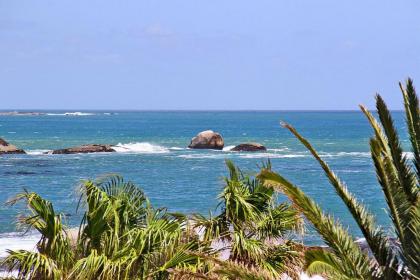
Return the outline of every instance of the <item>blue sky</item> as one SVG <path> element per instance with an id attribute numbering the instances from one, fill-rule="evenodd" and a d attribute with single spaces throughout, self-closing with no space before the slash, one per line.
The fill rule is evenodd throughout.
<path id="1" fill-rule="evenodd" d="M 327 0 L 219 1 L 184 0 L 156 1 L 129 0 L 125 1 L 90 1 L 0 0 L 0 109 L 7 109 L 147 109 L 278 109 L 289 110 L 356 109 L 359 102 L 372 107 L 374 93 L 380 91 L 392 109 L 402 109 L 397 82 L 411 75 L 420 89 L 420 0 L 345 1 Z"/>

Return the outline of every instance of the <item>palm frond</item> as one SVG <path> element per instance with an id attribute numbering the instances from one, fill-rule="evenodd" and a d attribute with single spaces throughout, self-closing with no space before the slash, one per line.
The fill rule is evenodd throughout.
<path id="1" fill-rule="evenodd" d="M 185 269 L 191 267 L 191 265 L 195 265 L 200 262 L 200 258 L 193 252 L 198 250 L 199 246 L 198 242 L 194 241 L 186 244 L 182 244 L 181 246 L 177 246 L 175 251 L 173 255 L 169 257 L 167 261 L 160 267 L 159 271 L 168 271 L 174 268 L 179 268 L 181 267 Z M 209 253 L 208 249 L 206 252 Z"/>
<path id="2" fill-rule="evenodd" d="M 222 216 L 212 216 L 212 213 L 209 213 L 209 217 L 206 217 L 201 214 L 196 214 L 192 215 L 193 226 L 201 235 L 204 242 L 210 242 L 218 239 L 222 239 L 226 237 L 225 233 L 229 230 L 228 226 Z"/>
<path id="3" fill-rule="evenodd" d="M 281 176 L 269 170 L 263 170 L 260 172 L 259 177 L 264 183 L 277 189 L 287 195 L 294 204 L 305 216 L 309 220 L 328 246 L 333 250 L 335 254 L 342 256 L 342 265 L 347 277 L 352 278 L 367 278 L 370 274 L 370 269 L 368 256 L 361 251 L 359 247 L 355 244 L 353 239 L 344 228 L 331 217 L 324 214 L 320 207 L 310 198 L 303 193 L 300 189 L 292 184 Z"/>
<path id="4" fill-rule="evenodd" d="M 405 194 L 407 198 L 411 203 L 415 203 L 417 200 L 418 185 L 416 185 L 416 179 L 410 167 L 407 163 L 407 157 L 403 153 L 399 138 L 390 113 L 384 101 L 380 95 L 376 95 L 376 104 L 377 110 L 387 142 L 388 146 L 388 150 L 392 159 L 393 165 L 395 168 L 398 180 L 399 185 L 401 189 Z"/>
<path id="5" fill-rule="evenodd" d="M 115 258 L 110 258 L 103 254 L 99 254 L 94 248 L 87 257 L 81 259 L 76 263 L 70 276 L 76 279 L 80 279 L 93 280 L 97 279 L 100 280 L 123 279 L 125 280 L 132 279 L 133 273 L 131 269 L 135 262 L 136 258 L 136 254 L 126 254 L 122 256 Z"/>
<path id="6" fill-rule="evenodd" d="M 63 268 L 69 266 L 73 260 L 73 254 L 70 248 L 70 241 L 64 228 L 62 222 L 62 215 L 55 213 L 52 203 L 44 199 L 36 193 L 24 191 L 26 192 L 19 194 L 12 200 L 7 203 L 14 204 L 21 200 L 24 200 L 31 214 L 20 218 L 20 223 L 21 223 L 29 227 L 28 229 L 33 228 L 41 234 L 41 238 L 37 243 L 37 248 L 40 253 L 51 258 L 56 263 L 59 268 Z"/>
<path id="7" fill-rule="evenodd" d="M 376 226 L 375 217 L 366 209 L 364 205 L 359 202 L 354 195 L 351 194 L 346 186 L 331 169 L 328 165 L 319 155 L 309 142 L 297 132 L 297 130 L 290 125 L 285 123 L 281 124 L 293 133 L 296 137 L 311 153 L 321 166 L 325 174 L 334 188 L 336 192 L 340 197 L 347 207 L 355 220 L 359 226 L 377 261 L 380 266 L 385 266 L 389 263 L 387 261 L 393 254 L 390 248 L 388 240 L 385 233 L 381 229 Z"/>
<path id="8" fill-rule="evenodd" d="M 400 142 L 389 111 L 385 103 L 381 97 L 377 94 L 377 107 L 378 113 L 381 123 L 379 124 L 368 110 L 362 106 L 361 107 L 368 119 L 375 132 L 375 137 L 371 139 L 371 144 L 372 158 L 374 162 L 377 174 L 378 181 L 382 187 L 388 206 L 390 210 L 390 215 L 394 225 L 396 233 L 401 244 L 400 248 L 401 252 L 398 258 L 403 260 L 404 265 L 398 263 L 398 261 L 393 261 L 394 266 L 402 266 L 407 265 L 411 273 L 419 275 L 420 258 L 418 252 L 420 248 L 420 238 L 418 234 L 420 231 L 420 224 L 416 222 L 420 207 L 420 202 L 418 176 L 412 172 L 411 167 L 406 157 L 403 153 Z M 416 117 L 411 116 L 410 106 L 406 103 L 406 107 L 410 112 L 408 118 L 418 118 L 418 111 Z M 415 124 L 409 124 L 409 131 L 414 129 Z M 403 88 L 403 96 L 407 95 Z M 417 149 L 413 146 L 413 150 Z"/>
<path id="9" fill-rule="evenodd" d="M 417 178 L 420 179 L 420 122 L 419 105 L 419 101 L 413 83 L 412 79 L 409 78 L 406 83 L 406 87 L 403 86 L 402 83 L 398 83 L 403 94 L 404 102 L 406 117 L 406 121 L 408 129 L 413 152 L 414 156 L 414 164 L 416 168 L 417 172 Z"/>
<path id="10" fill-rule="evenodd" d="M 8 256 L 2 261 L 2 265 L 4 265 L 10 272 L 16 270 L 18 271 L 18 278 L 27 280 L 34 279 L 46 279 L 57 280 L 62 279 L 63 274 L 64 274 L 55 261 L 48 256 L 44 254 L 37 252 L 32 252 L 24 250 L 13 251 L 11 250 L 7 250 Z"/>
<path id="11" fill-rule="evenodd" d="M 208 263 L 212 263 L 212 268 L 209 273 L 209 279 L 227 279 L 256 280 L 273 280 L 278 278 L 277 275 L 274 278 L 270 271 L 262 270 L 261 268 L 244 263 L 237 262 L 233 261 L 223 261 L 215 257 L 206 255 L 199 255 L 202 259 Z M 213 277 L 216 276 L 216 278 Z"/>
<path id="12" fill-rule="evenodd" d="M 375 164 L 378 180 L 385 195 L 386 200 L 390 210 L 390 214 L 396 230 L 396 232 L 399 236 L 403 236 L 404 232 L 403 218 L 400 214 L 406 212 L 409 206 L 405 202 L 407 201 L 402 197 L 404 192 L 400 192 L 398 184 L 398 176 L 392 162 L 386 137 L 382 131 L 381 126 L 371 113 L 363 106 L 359 106 L 368 119 L 375 133 L 375 137 L 371 139 L 371 150 L 372 158 Z"/>
<path id="13" fill-rule="evenodd" d="M 327 274 L 333 279 L 349 279 L 346 274 L 345 268 L 342 267 L 341 262 L 335 255 L 329 252 L 325 249 L 311 249 L 305 252 L 305 260 L 308 265 L 307 266 L 305 271 L 310 275 L 321 274 Z"/>
<path id="14" fill-rule="evenodd" d="M 281 203 L 263 215 L 261 219 L 256 223 L 255 228 L 256 232 L 259 237 L 264 239 L 268 238 L 275 239 L 284 237 L 288 232 L 303 232 L 303 220 L 301 216 L 297 210 L 292 206 L 285 203 Z"/>

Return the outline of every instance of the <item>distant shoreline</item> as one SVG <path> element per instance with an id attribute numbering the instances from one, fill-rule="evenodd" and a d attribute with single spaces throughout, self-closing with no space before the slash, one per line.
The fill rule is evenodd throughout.
<path id="1" fill-rule="evenodd" d="M 40 112 L 34 112 L 16 111 L 12 111 L 4 112 L 0 111 L 0 116 L 35 116 L 46 115 L 46 113 Z"/>

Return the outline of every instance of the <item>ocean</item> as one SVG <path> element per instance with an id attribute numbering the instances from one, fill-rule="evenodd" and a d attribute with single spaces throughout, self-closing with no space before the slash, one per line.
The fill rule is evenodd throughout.
<path id="1" fill-rule="evenodd" d="M 285 129 L 279 125 L 281 120 L 292 124 L 310 141 L 328 163 L 347 184 L 348 188 L 376 214 L 378 223 L 385 227 L 390 226 L 381 189 L 377 182 L 370 156 L 368 143 L 372 133 L 371 129 L 362 113 L 357 111 L 336 112 L 264 111 L 239 111 L 235 112 L 213 111 L 167 111 L 111 112 L 87 111 L 69 114 L 63 111 L 48 111 L 46 115 L 32 116 L 0 116 L 0 137 L 27 151 L 27 155 L 0 155 L 0 247 L 15 245 L 28 240 L 21 237 L 15 223 L 16 217 L 25 210 L 24 205 L 10 206 L 3 204 L 25 189 L 36 192 L 53 202 L 56 210 L 66 214 L 66 221 L 70 227 L 78 226 L 80 215 L 76 210 L 78 196 L 76 187 L 83 179 L 93 179 L 106 174 L 118 174 L 140 186 L 156 207 L 166 207 L 171 211 L 179 211 L 187 214 L 197 212 L 205 214 L 216 211 L 217 197 L 223 186 L 223 176 L 227 175 L 225 160 L 230 158 L 246 173 L 255 174 L 261 164 L 270 159 L 274 169 L 299 186 L 328 212 L 341 221 L 356 237 L 361 235 L 344 205 L 337 196 L 319 166 L 300 143 Z M 191 138 L 201 131 L 209 129 L 222 133 L 226 148 L 222 151 L 188 149 Z M 68 147 L 89 143 L 111 144 L 120 146 L 117 153 L 58 155 L 42 154 L 48 150 Z M 228 150 L 233 146 L 245 142 L 259 142 L 268 148 L 268 152 L 232 152 Z M 393 112 L 396 124 L 401 133 L 403 145 L 408 146 L 403 112 Z M 313 243 L 321 242 L 309 226 L 304 242 Z M 279 200 L 286 199 L 279 194 Z"/>

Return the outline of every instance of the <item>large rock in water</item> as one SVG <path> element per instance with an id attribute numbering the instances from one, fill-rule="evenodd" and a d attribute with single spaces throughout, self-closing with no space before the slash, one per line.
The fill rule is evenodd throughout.
<path id="1" fill-rule="evenodd" d="M 258 151 L 265 151 L 267 150 L 266 147 L 261 144 L 257 143 L 242 143 L 244 144 L 240 144 L 231 149 L 231 151 L 245 151 L 249 152 Z"/>
<path id="2" fill-rule="evenodd" d="M 207 130 L 207 131 L 200 132 L 198 135 L 193 138 L 192 138 L 191 142 L 188 147 L 194 149 L 213 149 L 222 150 L 224 146 L 224 141 L 221 135 L 211 130 Z"/>
<path id="3" fill-rule="evenodd" d="M 84 153 L 88 153 L 109 152 L 115 152 L 114 148 L 113 150 L 111 146 L 112 145 L 94 144 L 89 144 L 85 145 L 62 149 L 54 150 L 48 153 L 55 154 L 67 154 Z"/>
<path id="4" fill-rule="evenodd" d="M 26 154 L 24 150 L 20 149 L 13 145 L 8 143 L 8 142 L 1 138 L 0 139 L 0 154 Z"/>

